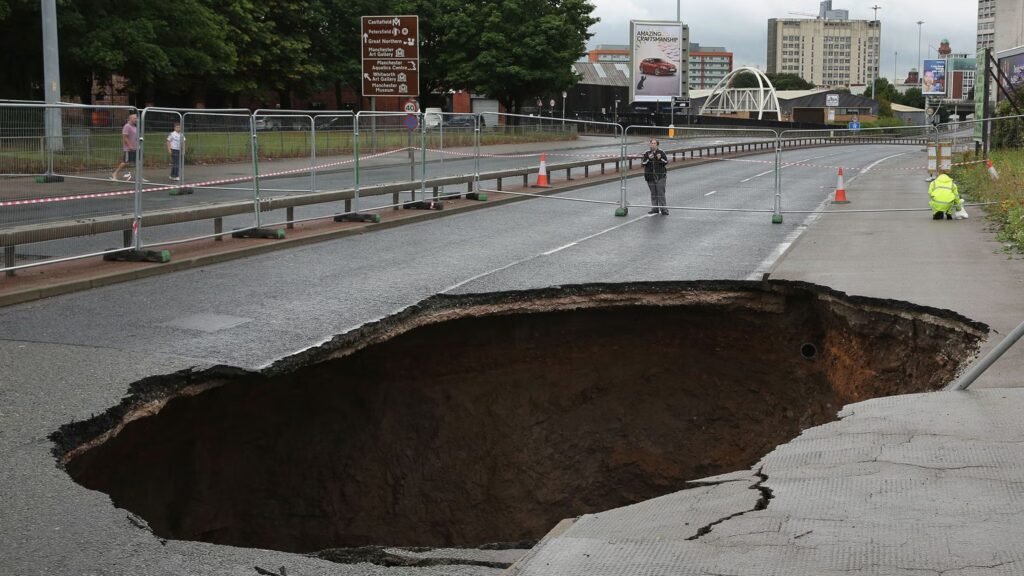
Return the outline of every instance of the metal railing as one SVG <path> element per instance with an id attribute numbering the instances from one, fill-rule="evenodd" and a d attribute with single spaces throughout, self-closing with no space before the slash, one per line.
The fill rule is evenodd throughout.
<path id="1" fill-rule="evenodd" d="M 414 114 L 379 112 L 203 110 L 148 108 L 140 112 L 138 151 L 131 182 L 116 184 L 104 177 L 120 155 L 120 127 L 132 108 L 53 105 L 66 117 L 60 145 L 47 141 L 44 123 L 46 104 L 0 104 L 0 244 L 5 248 L 4 272 L 72 259 L 256 232 L 259 237 L 281 237 L 284 232 L 267 228 L 325 219 L 378 221 L 382 211 L 427 201 L 435 209 L 444 200 L 464 196 L 483 200 L 488 192 L 571 200 L 587 200 L 527 190 L 543 155 L 551 181 L 601 175 L 619 182 L 618 214 L 650 204 L 629 201 L 628 178 L 640 175 L 639 158 L 649 137 L 659 136 L 674 168 L 700 167 L 709 163 L 746 162 L 765 169 L 751 179 L 730 185 L 732 191 L 754 193 L 743 201 L 703 176 L 687 179 L 688 191 L 676 208 L 771 213 L 773 221 L 781 222 L 785 195 L 782 174 L 801 167 L 825 173 L 836 165 L 803 163 L 782 157 L 790 151 L 821 147 L 876 145 L 923 145 L 953 138 L 955 149 L 964 149 L 965 125 L 858 130 L 792 130 L 690 127 L 670 128 L 498 114 Z M 161 182 L 171 160 L 161 150 L 175 122 L 181 122 L 184 147 L 179 181 Z M 88 137 L 74 120 L 89 114 Z M 33 260 L 31 246 L 46 246 L 46 253 Z M 522 178 L 522 189 L 509 189 L 504 183 Z M 821 210 L 797 207 L 793 213 Z M 200 223 L 213 220 L 212 232 Z M 51 181 L 50 188 L 33 183 Z"/>

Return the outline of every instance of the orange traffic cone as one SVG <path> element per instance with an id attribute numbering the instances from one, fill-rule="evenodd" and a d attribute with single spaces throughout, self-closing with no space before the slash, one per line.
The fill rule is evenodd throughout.
<path id="1" fill-rule="evenodd" d="M 993 163 L 990 158 L 987 162 L 987 166 L 988 172 L 992 180 L 999 180 L 999 174 L 995 167 L 994 167 Z"/>
<path id="2" fill-rule="evenodd" d="M 850 203 L 846 196 L 843 168 L 841 166 L 838 171 L 838 180 L 835 192 L 835 199 L 831 202 L 834 204 L 843 204 Z"/>
<path id="3" fill-rule="evenodd" d="M 539 169 L 537 177 L 536 184 L 532 187 L 539 188 L 550 188 L 547 171 L 546 162 L 546 153 L 542 153 L 541 156 Z"/>

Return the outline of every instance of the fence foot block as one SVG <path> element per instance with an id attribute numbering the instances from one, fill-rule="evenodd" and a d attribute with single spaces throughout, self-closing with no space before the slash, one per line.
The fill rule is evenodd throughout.
<path id="1" fill-rule="evenodd" d="M 255 229 L 243 230 L 232 232 L 232 238 L 265 239 L 284 239 L 286 235 L 285 230 L 281 229 L 275 229 L 257 228 Z"/>
<path id="2" fill-rule="evenodd" d="M 173 189 L 169 191 L 169 195 L 172 196 L 190 195 L 194 194 L 194 188 L 186 186 L 181 187 Z"/>
<path id="3" fill-rule="evenodd" d="M 773 214 L 772 217 L 772 223 L 775 224 L 782 224 L 783 222 L 783 215 L 779 214 Z"/>
<path id="4" fill-rule="evenodd" d="M 615 215 L 617 217 L 626 217 L 628 214 L 628 208 L 622 207 L 616 208 Z"/>
<path id="5" fill-rule="evenodd" d="M 403 204 L 403 209 L 435 210 L 443 210 L 444 204 L 441 202 L 428 200 L 426 201 L 420 201 L 408 202 Z"/>
<path id="6" fill-rule="evenodd" d="M 368 223 L 379 223 L 381 220 L 381 216 L 375 213 L 371 214 L 356 214 L 344 214 L 334 216 L 334 222 L 345 222 Z"/>
<path id="7" fill-rule="evenodd" d="M 466 200 L 483 201 L 487 201 L 488 197 L 486 193 L 482 192 L 475 192 L 466 194 Z"/>
<path id="8" fill-rule="evenodd" d="M 43 184 L 48 183 L 61 183 L 65 180 L 63 176 L 55 175 L 43 175 L 35 177 L 35 182 Z"/>
<path id="9" fill-rule="evenodd" d="M 148 250 L 132 250 L 106 254 L 102 257 L 105 261 L 122 262 L 143 262 L 166 263 L 171 261 L 171 252 L 167 250 L 154 251 Z"/>

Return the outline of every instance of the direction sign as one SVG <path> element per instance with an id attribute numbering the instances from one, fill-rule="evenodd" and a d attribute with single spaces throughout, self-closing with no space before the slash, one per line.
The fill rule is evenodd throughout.
<path id="1" fill-rule="evenodd" d="M 418 16 L 363 16 L 361 41 L 362 59 L 362 91 L 364 96 L 419 96 L 419 61 Z"/>

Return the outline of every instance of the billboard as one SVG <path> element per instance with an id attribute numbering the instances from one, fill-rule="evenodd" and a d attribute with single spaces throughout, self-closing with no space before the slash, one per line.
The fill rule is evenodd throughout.
<path id="1" fill-rule="evenodd" d="M 996 57 L 1000 71 L 1000 84 L 1003 88 L 998 90 L 997 95 L 997 101 L 1001 102 L 1007 99 L 1003 90 L 1012 94 L 1016 91 L 1020 92 L 1024 91 L 1024 47 L 1017 48 L 997 53 Z"/>
<path id="2" fill-rule="evenodd" d="M 685 78 L 688 66 L 688 39 L 686 35 L 687 29 L 682 23 L 661 21 L 631 21 L 630 26 L 631 50 L 631 77 L 630 98 L 631 102 L 669 101 L 673 98 L 685 96 L 689 93 L 685 88 Z"/>
<path id="3" fill-rule="evenodd" d="M 947 93 L 947 80 L 946 76 L 947 68 L 947 61 L 944 59 L 927 59 L 923 61 L 922 69 L 922 93 L 926 96 L 945 96 Z"/>

